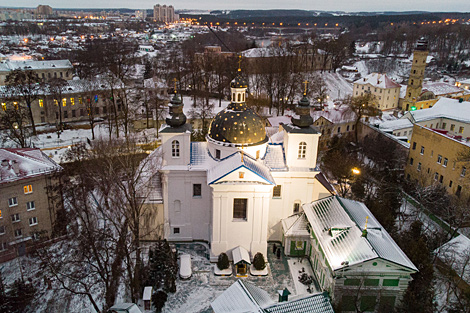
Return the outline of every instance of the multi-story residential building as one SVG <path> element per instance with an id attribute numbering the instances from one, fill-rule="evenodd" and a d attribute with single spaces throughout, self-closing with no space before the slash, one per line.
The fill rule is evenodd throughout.
<path id="1" fill-rule="evenodd" d="M 173 22 L 177 19 L 175 19 L 174 7 L 172 5 L 166 6 L 168 5 L 162 5 L 158 4 L 154 6 L 154 20 L 158 22 L 162 22 L 166 23 Z"/>
<path id="2" fill-rule="evenodd" d="M 19 69 L 26 70 L 30 70 L 34 72 L 37 76 L 37 77 L 46 82 L 53 78 L 61 78 L 65 80 L 72 80 L 73 76 L 73 66 L 69 60 L 36 61 L 28 60 L 23 61 L 8 61 L 0 63 L 0 86 L 5 85 L 6 78 L 11 71 Z"/>
<path id="3" fill-rule="evenodd" d="M 428 53 L 427 48 L 427 41 L 421 40 L 417 42 L 417 46 L 413 54 L 413 60 L 405 96 L 402 105 L 402 110 L 406 111 L 410 110 L 414 103 L 418 100 L 420 96 L 422 91 L 422 87 L 425 71 L 427 57 Z"/>
<path id="4" fill-rule="evenodd" d="M 388 78 L 386 74 L 372 73 L 365 77 L 358 80 L 354 82 L 353 93 L 353 97 L 361 96 L 367 93 L 372 94 L 375 98 L 374 102 L 378 109 L 383 110 L 389 110 L 396 109 L 398 106 L 401 86 L 397 83 Z"/>
<path id="5" fill-rule="evenodd" d="M 381 306 L 382 312 L 393 311 L 393 307 L 400 303 L 409 283 L 412 279 L 411 275 L 418 271 L 414 265 L 363 203 L 335 196 L 331 196 L 302 205 L 302 212 L 282 220 L 284 254 L 292 256 L 307 256 L 312 264 L 314 274 L 321 290 L 328 292 L 334 302 L 341 312 L 355 312 L 359 306 L 362 312 L 374 312 Z"/>
<path id="6" fill-rule="evenodd" d="M 387 131 L 397 137 L 406 137 L 407 142 L 411 140 L 414 124 L 439 130 L 445 131 L 450 135 L 461 138 L 470 138 L 470 102 L 463 101 L 459 99 L 440 98 L 432 108 L 413 111 L 409 111 L 398 120 L 388 121 L 379 125 L 380 129 Z"/>
<path id="7" fill-rule="evenodd" d="M 463 160 L 462 155 L 470 155 L 470 146 L 468 141 L 445 130 L 436 130 L 418 125 L 414 125 L 413 132 L 407 165 L 405 169 L 405 175 L 408 180 L 414 181 L 423 186 L 428 186 L 434 184 L 440 184 L 445 187 L 449 194 L 453 194 L 460 196 L 466 194 L 468 197 L 469 174 L 467 170 L 470 166 Z"/>
<path id="8" fill-rule="evenodd" d="M 62 168 L 38 149 L 24 148 L 22 149 L 0 149 L 0 257 L 0 261 L 5 261 L 26 253 L 33 240 L 47 239 L 52 236 L 57 213 L 62 207 L 62 197 L 52 188 L 55 183 L 54 174 Z"/>
<path id="9" fill-rule="evenodd" d="M 53 10 L 51 6 L 47 5 L 38 5 L 35 12 L 37 17 L 47 17 L 53 14 Z"/>
<path id="10" fill-rule="evenodd" d="M 110 100 L 112 97 L 110 89 L 107 83 L 103 83 L 98 81 L 92 82 L 84 80 L 70 80 L 62 90 L 60 101 L 56 99 L 57 95 L 52 94 L 46 90 L 33 102 L 31 106 L 34 120 L 36 124 L 58 124 L 60 120 L 64 123 L 88 120 L 90 116 L 94 118 L 103 118 L 121 112 L 121 105 L 119 100 L 115 102 Z M 0 92 L 0 103 L 1 108 L 0 113 L 7 110 L 8 106 L 16 106 L 18 103 L 12 99 L 1 97 L 6 95 Z M 115 88 L 114 91 L 118 90 L 120 88 Z"/>

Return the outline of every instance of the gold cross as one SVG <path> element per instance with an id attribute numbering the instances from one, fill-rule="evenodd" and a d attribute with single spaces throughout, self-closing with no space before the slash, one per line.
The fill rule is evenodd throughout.
<path id="1" fill-rule="evenodd" d="M 175 78 L 173 79 L 174 81 L 174 92 L 176 95 L 177 91 L 177 81 L 179 81 Z"/>
<path id="2" fill-rule="evenodd" d="M 238 65 L 239 65 L 238 71 L 241 71 L 241 65 L 242 57 L 240 54 L 239 57 Z"/>
<path id="3" fill-rule="evenodd" d="M 307 89 L 308 81 L 307 80 L 304 82 L 302 83 L 305 84 L 304 95 L 308 94 L 307 93 Z"/>

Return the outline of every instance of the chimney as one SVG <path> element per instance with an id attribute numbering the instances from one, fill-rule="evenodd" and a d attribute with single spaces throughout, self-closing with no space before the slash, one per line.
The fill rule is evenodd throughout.
<path id="1" fill-rule="evenodd" d="M 292 293 L 286 288 L 283 290 L 278 290 L 279 298 L 279 302 L 287 302 L 288 300 L 288 296 Z"/>
<path id="2" fill-rule="evenodd" d="M 15 160 L 12 160 L 12 162 L 11 166 L 16 175 L 19 175 L 20 171 L 19 167 L 19 163 Z"/>

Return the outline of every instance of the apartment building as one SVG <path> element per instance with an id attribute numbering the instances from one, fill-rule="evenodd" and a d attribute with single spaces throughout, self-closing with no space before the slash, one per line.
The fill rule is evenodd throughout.
<path id="1" fill-rule="evenodd" d="M 7 77 L 11 71 L 19 69 L 24 70 L 30 70 L 34 72 L 42 81 L 46 82 L 54 78 L 61 78 L 65 80 L 72 80 L 73 76 L 73 66 L 69 60 L 61 60 L 41 61 L 26 60 L 22 61 L 6 61 L 0 63 L 0 86 L 4 86 Z"/>
<path id="2" fill-rule="evenodd" d="M 433 184 L 440 184 L 444 186 L 449 194 L 453 194 L 459 196 L 466 194 L 468 197 L 469 173 L 467 169 L 470 165 L 463 161 L 461 156 L 466 154 L 470 156 L 470 145 L 468 141 L 449 132 L 444 130 L 438 130 L 432 129 L 418 125 L 414 125 L 408 160 L 405 170 L 405 177 L 409 180 L 414 181 L 423 186 L 429 186 Z"/>
<path id="3" fill-rule="evenodd" d="M 59 194 L 52 189 L 55 182 L 54 173 L 63 169 L 38 149 L 27 148 L 17 149 L 11 149 L 1 148 L 0 154 L 0 263 L 26 253 L 35 241 L 49 239 L 53 234 L 53 230 L 58 210 L 62 209 L 62 200 Z"/>

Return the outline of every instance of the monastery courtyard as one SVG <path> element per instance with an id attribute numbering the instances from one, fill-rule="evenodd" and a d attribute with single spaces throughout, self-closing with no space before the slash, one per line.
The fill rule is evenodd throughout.
<path id="1" fill-rule="evenodd" d="M 279 260 L 273 252 L 273 243 L 269 243 L 268 252 L 269 274 L 263 277 L 252 276 L 249 274 L 245 277 L 237 277 L 234 275 L 227 277 L 215 276 L 213 269 L 214 264 L 211 264 L 208 259 L 209 251 L 205 244 L 193 243 L 187 243 L 183 244 L 176 244 L 179 253 L 187 253 L 191 255 L 192 263 L 192 277 L 188 280 L 177 279 L 177 291 L 173 294 L 168 294 L 168 301 L 162 312 L 211 312 L 210 303 L 237 280 L 242 279 L 255 285 L 263 289 L 268 292 L 273 300 L 277 301 L 278 296 L 277 291 L 286 288 L 294 295 L 307 293 L 307 287 L 298 281 L 299 272 L 303 267 L 308 274 L 312 275 L 311 267 L 306 258 L 303 258 L 302 263 L 298 263 L 301 259 L 297 257 L 285 257 L 283 253 Z M 311 287 L 313 292 L 315 292 L 316 281 Z M 279 247 L 279 243 L 275 244 Z"/>

